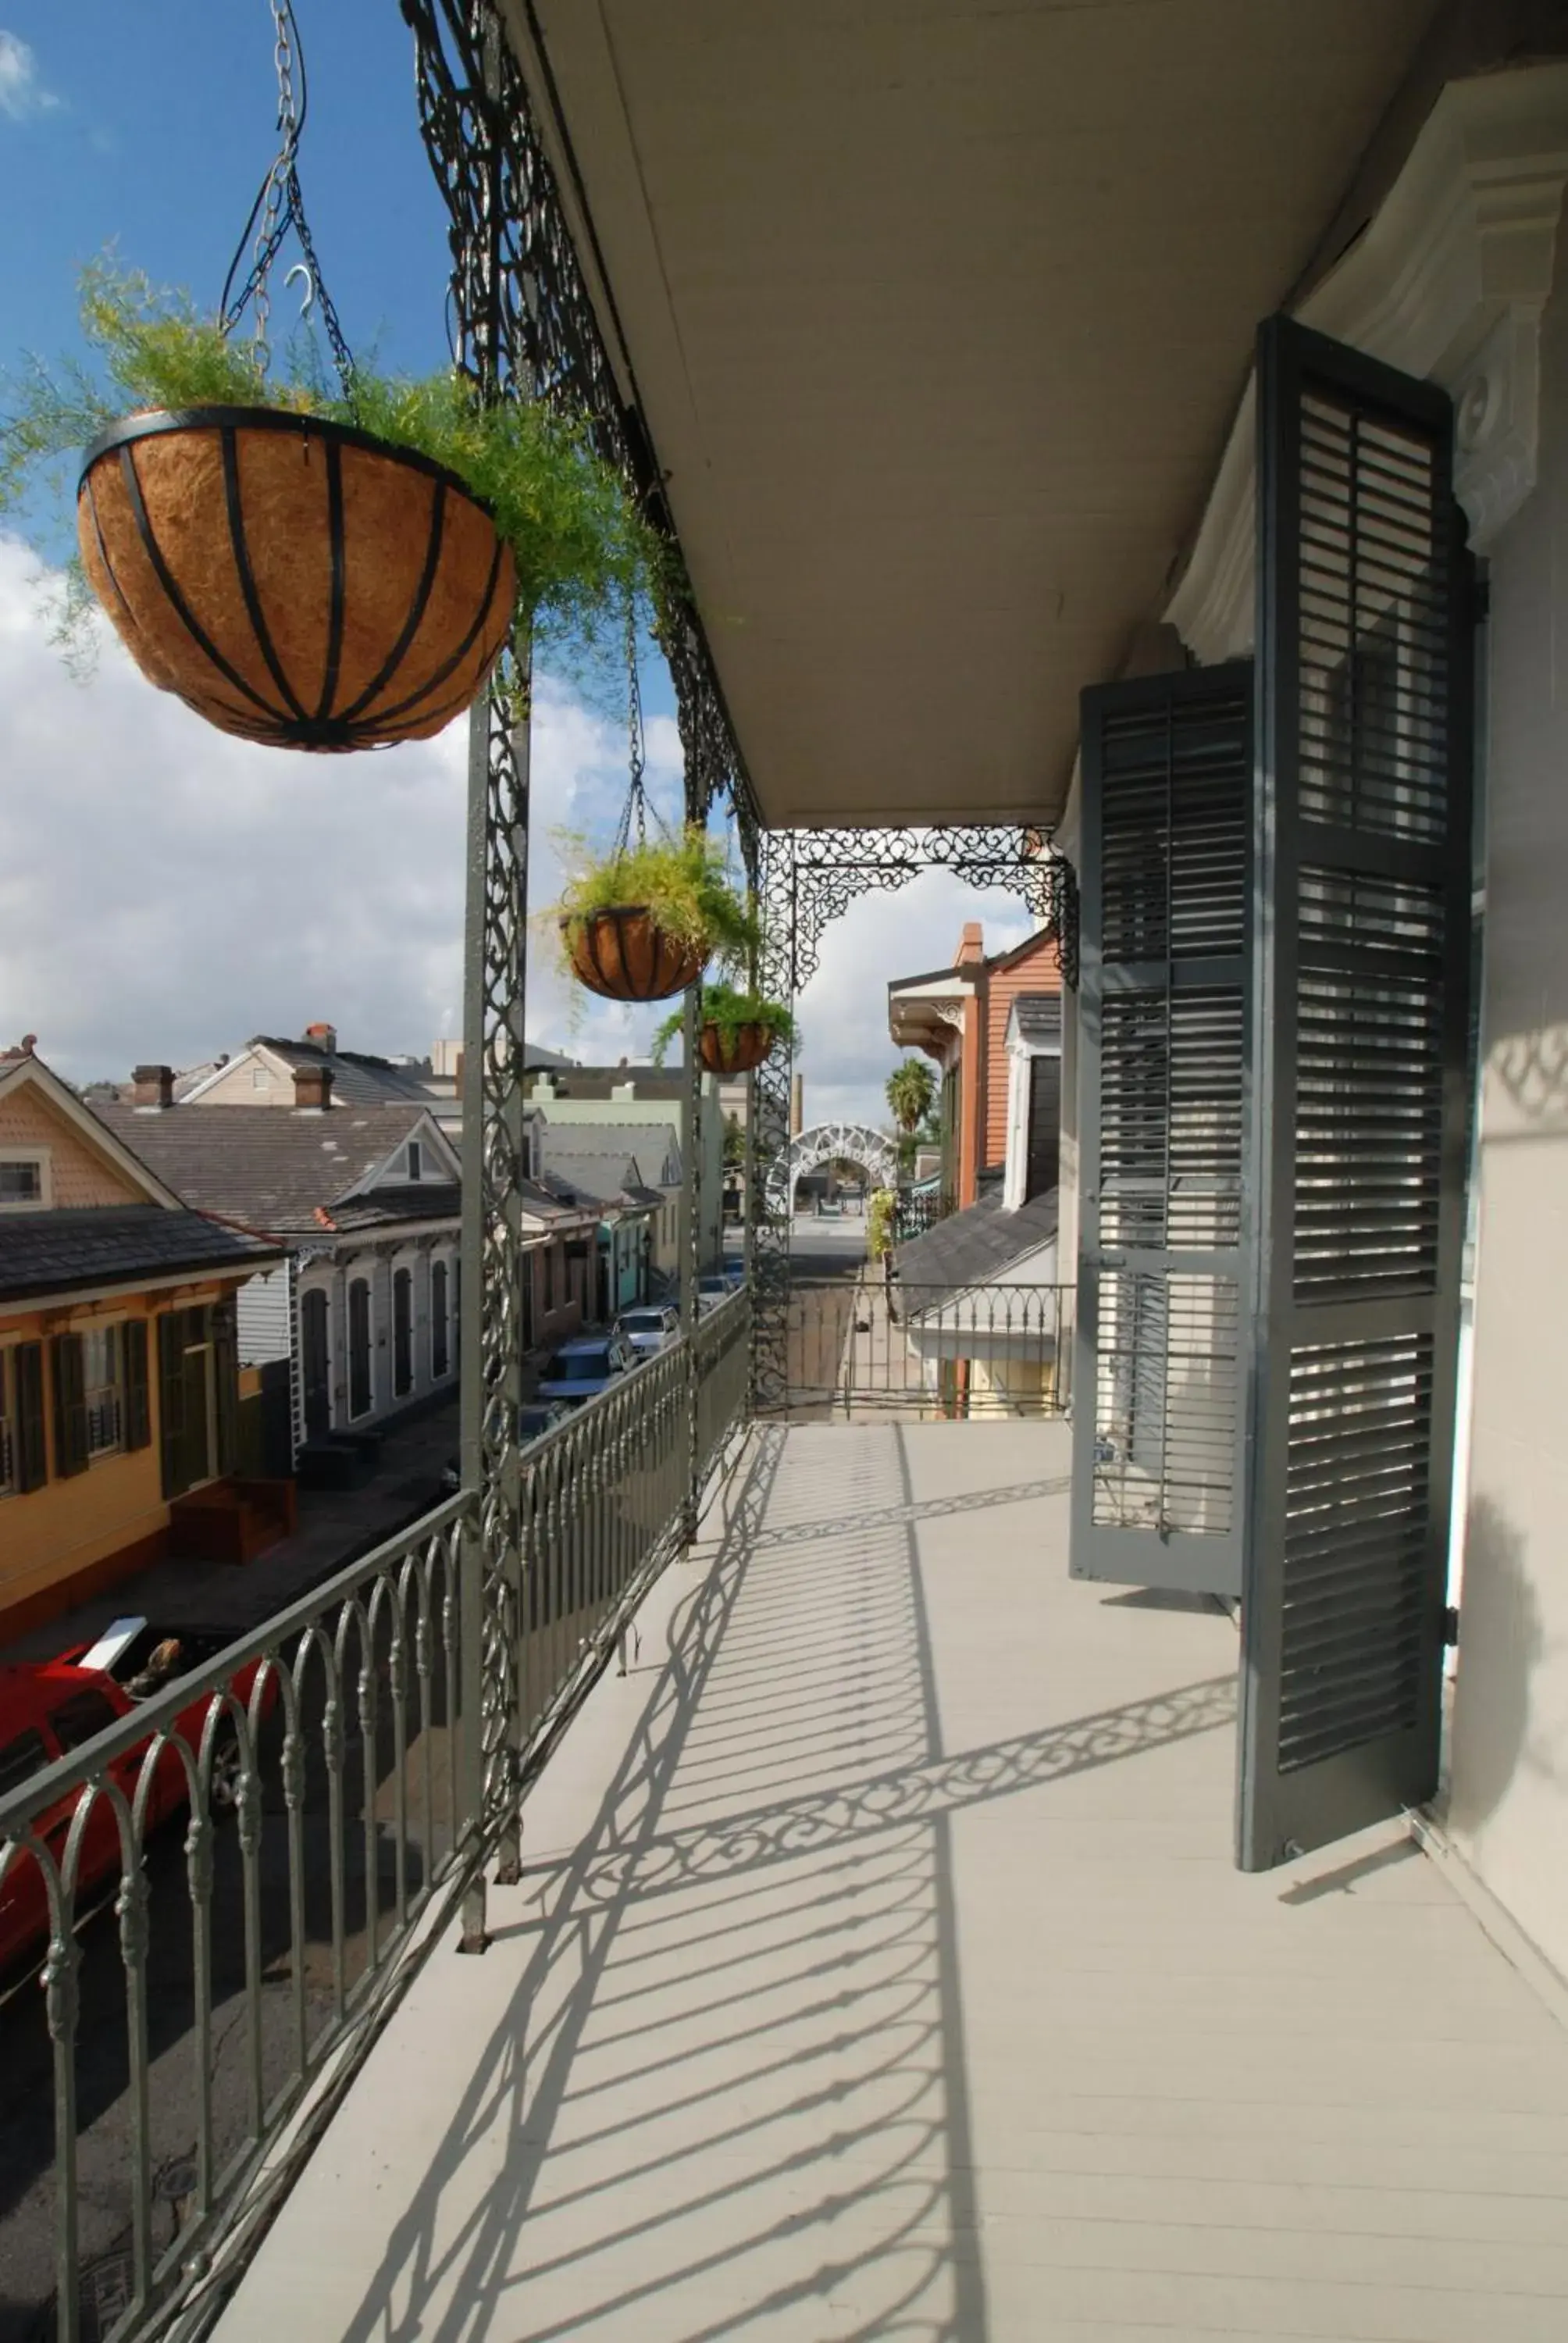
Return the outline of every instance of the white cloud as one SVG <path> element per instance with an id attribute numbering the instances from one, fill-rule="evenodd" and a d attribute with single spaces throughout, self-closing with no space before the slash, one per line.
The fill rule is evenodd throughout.
<path id="1" fill-rule="evenodd" d="M 16 35 L 0 28 L 0 113 L 18 121 L 33 114 L 55 109 L 60 101 L 38 83 L 35 56 L 30 47 Z"/>
<path id="2" fill-rule="evenodd" d="M 138 1059 L 196 1063 L 262 1030 L 294 1033 L 315 1018 L 334 1021 L 346 1046 L 423 1053 L 438 1035 L 461 1031 L 465 729 L 381 755 L 339 759 L 270 750 L 225 738 L 142 679 L 106 630 L 96 676 L 85 687 L 71 680 L 48 640 L 33 556 L 16 541 L 0 538 L 0 1045 L 35 1031 L 43 1054 L 67 1078 L 122 1077 Z M 547 681 L 540 687 L 534 735 L 530 900 L 547 905 L 559 881 L 550 829 L 610 830 L 625 790 L 624 736 Z M 529 1035 L 584 1056 L 638 1054 L 656 1017 L 588 1001 L 551 966 L 548 940 L 530 933 Z M 649 726 L 649 777 L 657 796 L 670 796 L 678 773 L 673 725 Z"/>
<path id="3" fill-rule="evenodd" d="M 92 683 L 73 683 L 50 643 L 33 554 L 0 537 L 0 1047 L 35 1031 L 45 1056 L 67 1079 L 123 1078 L 139 1060 L 196 1064 L 262 1031 L 294 1033 L 316 1019 L 334 1022 L 346 1047 L 419 1054 L 461 1029 L 466 736 L 460 722 L 434 742 L 344 759 L 278 752 L 226 739 L 143 679 L 108 631 Z M 887 1120 L 881 1088 L 895 1060 L 885 1020 L 888 980 L 948 962 L 966 920 L 983 920 L 989 950 L 1022 940 L 1031 923 L 1018 900 L 930 870 L 896 893 L 866 897 L 824 935 L 819 969 L 799 1002 L 808 1119 Z M 529 902 L 548 907 L 561 883 L 551 832 L 561 828 L 608 840 L 625 800 L 625 730 L 546 679 L 536 695 Z M 548 921 L 536 920 L 529 935 L 528 1035 L 597 1062 L 644 1057 L 661 1011 L 595 1001 L 559 972 Z M 674 721 L 655 717 L 648 730 L 649 796 L 668 819 L 678 806 L 681 756 Z"/>

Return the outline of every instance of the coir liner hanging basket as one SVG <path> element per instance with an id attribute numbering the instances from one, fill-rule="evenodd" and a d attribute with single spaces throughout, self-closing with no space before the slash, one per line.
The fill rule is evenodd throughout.
<path id="1" fill-rule="evenodd" d="M 560 924 L 575 974 L 587 988 L 606 998 L 651 1002 L 669 998 L 697 980 L 709 956 L 706 946 L 673 937 L 658 926 L 646 906 L 629 905 L 565 916 Z"/>
<path id="2" fill-rule="evenodd" d="M 218 407 L 138 415 L 112 427 L 86 451 L 78 495 L 78 538 L 86 575 L 142 672 L 226 733 L 270 744 L 332 753 L 432 737 L 477 698 L 508 635 L 516 594 L 515 561 L 483 508 L 441 467 L 344 425 L 268 408 Z"/>
<path id="3" fill-rule="evenodd" d="M 719 1076 L 737 1076 L 751 1072 L 764 1061 L 772 1049 L 775 1034 L 770 1025 L 750 1021 L 729 1029 L 710 1021 L 703 1024 L 699 1035 L 699 1051 L 705 1068 Z"/>

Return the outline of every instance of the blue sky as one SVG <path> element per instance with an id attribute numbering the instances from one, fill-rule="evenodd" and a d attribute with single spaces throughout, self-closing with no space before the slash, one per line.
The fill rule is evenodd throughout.
<path id="1" fill-rule="evenodd" d="M 317 1018 L 336 1023 L 347 1046 L 418 1052 L 457 1027 L 460 995 L 462 759 L 460 735 L 373 759 L 318 761 L 225 741 L 138 678 L 110 639 L 90 686 L 65 679 L 37 604 L 35 555 L 0 537 L 0 1043 L 36 1031 L 45 1054 L 70 1079 L 122 1073 L 139 1057 L 193 1064 L 261 1031 L 295 1031 Z M 77 346 L 74 287 L 80 265 L 106 251 L 213 307 L 276 141 L 271 18 L 264 0 L 0 0 L 0 373 L 31 351 L 54 358 Z M 409 34 L 394 0 L 297 0 L 311 91 L 300 173 L 317 251 L 350 342 L 390 367 L 422 373 L 446 361 L 447 219 L 419 138 Z M 930 873 L 904 893 L 863 903 L 829 935 L 820 973 L 800 1001 L 809 1113 L 882 1117 L 881 1084 L 891 1063 L 883 989 L 890 975 L 941 964 L 965 920 L 981 917 L 995 947 L 1026 931 L 1019 906 Z M 624 729 L 548 683 L 537 711 L 533 902 L 546 903 L 557 878 L 549 827 L 608 833 L 626 788 Z M 538 952 L 529 969 L 529 1031 L 584 1057 L 640 1055 L 655 1019 L 584 1002 Z M 678 803 L 679 759 L 668 680 L 650 649 L 643 678 L 653 784 Z M 65 513 L 39 552 L 62 544 L 71 518 Z"/>

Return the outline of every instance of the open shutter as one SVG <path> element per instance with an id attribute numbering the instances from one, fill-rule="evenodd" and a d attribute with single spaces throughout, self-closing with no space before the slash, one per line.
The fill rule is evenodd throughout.
<path id="1" fill-rule="evenodd" d="M 85 1391 L 84 1343 L 80 1334 L 64 1333 L 52 1338 L 55 1410 L 55 1443 L 56 1473 L 59 1477 L 74 1476 L 87 1469 L 90 1455 L 87 1410 Z"/>
<path id="2" fill-rule="evenodd" d="M 128 1319 L 121 1329 L 125 1400 L 123 1437 L 126 1449 L 133 1452 L 148 1447 L 151 1438 L 146 1322 L 141 1319 Z"/>
<path id="3" fill-rule="evenodd" d="M 1243 1397 L 1239 1361 L 1251 729 L 1251 668 L 1241 662 L 1100 688 L 1082 697 L 1083 838 L 1080 872 L 1080 1241 L 1070 1569 L 1073 1576 L 1234 1596 L 1241 1587 L 1239 1446 Z"/>
<path id="4" fill-rule="evenodd" d="M 185 1484 L 180 1475 L 185 1427 L 184 1358 L 186 1344 L 185 1313 L 179 1310 L 163 1313 L 156 1319 L 159 1377 L 159 1420 L 162 1489 L 165 1500 L 174 1498 Z"/>
<path id="5" fill-rule="evenodd" d="M 44 1379 L 44 1352 L 41 1341 L 20 1343 L 11 1353 L 15 1386 L 16 1427 L 15 1484 L 19 1493 L 26 1493 L 45 1485 L 48 1476 Z"/>
<path id="6" fill-rule="evenodd" d="M 1259 749 L 1255 1140 L 1260 1212 L 1251 1340 L 1251 1431 L 1239 1812 L 1239 1861 L 1263 1868 L 1425 1800 L 1437 1786 L 1464 1187 L 1465 1063 L 1470 946 L 1472 578 L 1451 487 L 1451 407 L 1446 396 L 1282 319 L 1263 327 L 1259 348 Z"/>

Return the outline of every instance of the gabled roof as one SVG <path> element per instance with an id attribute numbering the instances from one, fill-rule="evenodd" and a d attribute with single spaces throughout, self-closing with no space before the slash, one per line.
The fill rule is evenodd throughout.
<path id="1" fill-rule="evenodd" d="M 929 1310 L 952 1295 L 989 1283 L 1056 1238 L 1059 1226 L 1059 1192 L 1048 1191 L 1010 1213 L 1003 1209 L 1000 1182 L 983 1192 L 975 1203 L 945 1218 L 923 1234 L 896 1248 L 894 1259 L 900 1285 L 919 1289 L 918 1307 Z"/>
<path id="2" fill-rule="evenodd" d="M 15 1095 L 23 1088 L 34 1087 L 51 1108 L 151 1202 L 167 1208 L 179 1206 L 180 1197 L 164 1181 L 129 1135 L 120 1136 L 115 1126 L 115 1111 L 96 1111 L 85 1105 L 41 1060 L 27 1050 L 0 1057 L 0 1100 Z"/>
<path id="3" fill-rule="evenodd" d="M 54 1209 L 38 1212 L 0 1215 L 0 1302 L 28 1297 L 135 1284 L 145 1279 L 227 1271 L 247 1274 L 278 1259 L 278 1251 L 219 1226 L 196 1211 L 148 1202 L 117 1206 Z"/>
<path id="4" fill-rule="evenodd" d="M 450 1087 L 417 1065 L 404 1065 L 373 1053 L 329 1050 L 309 1042 L 258 1034 L 240 1052 L 180 1092 L 180 1104 L 199 1103 L 205 1090 L 252 1056 L 270 1060 L 276 1071 L 287 1074 L 300 1068 L 329 1068 L 334 1077 L 334 1102 L 345 1106 L 407 1103 L 428 1105 L 437 1097 L 450 1097 Z"/>
<path id="5" fill-rule="evenodd" d="M 1010 1008 L 1005 1038 L 1010 1047 L 1015 1040 L 1035 1051 L 1060 1051 L 1062 1041 L 1062 1001 L 1059 993 L 1024 993 L 1016 996 Z"/>
<path id="6" fill-rule="evenodd" d="M 197 1209 L 250 1230 L 273 1234 L 312 1232 L 338 1223 L 336 1208 L 355 1198 L 356 1226 L 411 1217 L 360 1192 L 412 1136 L 431 1150 L 431 1161 L 448 1173 L 456 1160 L 426 1106 L 384 1104 L 305 1113 L 263 1106 L 179 1107 L 144 1113 L 123 1106 L 104 1111 L 106 1124 L 143 1155 Z M 446 1177 L 429 1184 L 455 1199 L 455 1182 Z M 386 1192 L 396 1202 L 407 1192 L 401 1182 Z"/>
<path id="7" fill-rule="evenodd" d="M 591 1192 L 612 1196 L 625 1184 L 619 1168 L 631 1163 L 634 1176 L 653 1187 L 678 1185 L 681 1174 L 678 1143 L 674 1126 L 649 1122 L 621 1124 L 591 1122 L 580 1123 L 551 1116 L 541 1130 L 541 1154 L 544 1170 L 558 1172 Z M 594 1190 L 595 1176 L 607 1179 L 615 1172 L 615 1185 Z M 568 1161 L 584 1168 L 580 1181 L 565 1170 Z"/>

